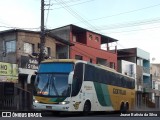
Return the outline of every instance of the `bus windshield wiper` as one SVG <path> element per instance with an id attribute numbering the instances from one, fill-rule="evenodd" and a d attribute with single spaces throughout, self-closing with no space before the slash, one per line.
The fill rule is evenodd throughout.
<path id="1" fill-rule="evenodd" d="M 47 88 L 48 88 L 49 84 L 49 78 L 46 84 L 45 84 L 40 93 L 43 94 L 43 91 L 44 93 Z"/>
<path id="2" fill-rule="evenodd" d="M 50 83 L 49 93 L 50 95 L 50 90 L 52 87 L 54 91 L 56 95 L 56 96 L 60 96 L 59 95 L 54 83 L 55 79 L 54 75 L 52 75 L 49 81 L 50 81 L 51 85 Z M 53 78 L 53 79 L 52 80 L 52 78 Z"/>

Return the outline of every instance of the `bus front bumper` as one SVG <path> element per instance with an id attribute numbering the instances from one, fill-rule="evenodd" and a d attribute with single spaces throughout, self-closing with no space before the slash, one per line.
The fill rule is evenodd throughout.
<path id="1" fill-rule="evenodd" d="M 69 104 L 46 104 L 33 102 L 33 109 L 38 110 L 43 110 L 56 111 L 69 111 Z"/>

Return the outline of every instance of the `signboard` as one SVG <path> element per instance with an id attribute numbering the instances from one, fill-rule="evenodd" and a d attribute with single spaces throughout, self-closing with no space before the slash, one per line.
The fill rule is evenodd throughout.
<path id="1" fill-rule="evenodd" d="M 18 81 L 18 65 L 17 64 L 13 64 L 9 63 L 0 62 L 0 82 L 12 82 L 17 83 Z"/>
<path id="2" fill-rule="evenodd" d="M 27 56 L 21 56 L 21 68 L 30 69 L 37 70 L 38 68 L 38 62 L 36 58 L 31 58 Z"/>

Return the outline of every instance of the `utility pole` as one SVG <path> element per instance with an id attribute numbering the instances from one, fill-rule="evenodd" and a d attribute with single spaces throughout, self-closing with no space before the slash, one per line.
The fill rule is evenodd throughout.
<path id="1" fill-rule="evenodd" d="M 41 0 L 41 26 L 40 39 L 40 48 L 39 61 L 38 61 L 40 65 L 41 61 L 45 60 L 44 59 L 45 55 L 44 51 L 45 49 L 45 34 L 44 21 L 44 0 Z"/>

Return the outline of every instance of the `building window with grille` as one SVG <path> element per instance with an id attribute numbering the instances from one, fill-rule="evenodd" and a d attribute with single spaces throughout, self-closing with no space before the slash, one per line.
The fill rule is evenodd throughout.
<path id="1" fill-rule="evenodd" d="M 6 41 L 6 45 L 5 43 L 6 47 L 6 53 L 15 52 L 16 50 L 16 41 L 12 40 L 14 41 Z"/>
<path id="2" fill-rule="evenodd" d="M 28 43 L 24 43 L 24 53 L 32 54 L 34 51 L 34 44 Z"/>

